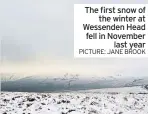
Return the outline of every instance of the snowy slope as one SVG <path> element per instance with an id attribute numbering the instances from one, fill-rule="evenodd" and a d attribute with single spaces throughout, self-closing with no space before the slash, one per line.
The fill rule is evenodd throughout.
<path id="1" fill-rule="evenodd" d="M 96 93 L 100 93 L 98 92 L 103 93 L 113 93 L 111 92 L 118 93 L 128 94 L 133 93 L 148 93 L 148 90 L 147 90 L 144 88 L 140 86 L 135 86 L 131 87 L 127 87 L 117 88 L 113 88 L 99 89 L 88 90 L 82 91 L 78 91 L 81 92 L 85 92 L 89 93 L 87 92 L 91 93 L 93 92 Z"/>
<path id="2" fill-rule="evenodd" d="M 10 76 L 6 77 L 9 79 L 6 81 L 3 80 L 1 83 L 2 91 L 21 92 L 43 92 L 47 91 L 50 92 L 57 91 L 70 90 L 74 91 L 78 90 L 91 89 L 110 88 L 124 87 L 141 86 L 148 84 L 148 76 L 139 78 L 129 77 L 130 78 L 118 76 L 99 77 L 95 76 L 93 77 L 85 78 L 82 76 L 68 75 L 65 76 L 54 76 L 56 77 L 50 76 L 42 76 L 44 77 L 38 76 L 28 76 L 17 78 Z"/>
<path id="3" fill-rule="evenodd" d="M 139 87 L 129 87 L 127 88 L 106 89 L 83 91 L 72 92 L 54 93 L 32 93 L 12 92 L 1 92 L 0 107 L 0 113 L 3 114 L 148 114 L 148 95 L 146 90 Z"/>

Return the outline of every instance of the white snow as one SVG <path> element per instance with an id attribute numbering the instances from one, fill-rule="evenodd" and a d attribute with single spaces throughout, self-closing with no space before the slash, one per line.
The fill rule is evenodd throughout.
<path id="1" fill-rule="evenodd" d="M 87 90 L 83 91 L 85 90 L 81 91 L 78 92 L 95 92 L 108 93 L 112 92 L 125 93 L 141 93 L 139 92 L 143 93 L 146 92 L 144 93 L 148 93 L 148 90 L 145 89 L 140 86 L 136 86 L 132 87 L 128 87 L 116 88 L 111 88 L 99 89 Z"/>
<path id="2" fill-rule="evenodd" d="M 127 88 L 121 88 L 93 90 L 72 92 L 54 93 L 38 93 L 8 92 L 1 92 L 0 107 L 0 114 L 148 114 L 148 91 L 140 87 L 129 87 Z"/>

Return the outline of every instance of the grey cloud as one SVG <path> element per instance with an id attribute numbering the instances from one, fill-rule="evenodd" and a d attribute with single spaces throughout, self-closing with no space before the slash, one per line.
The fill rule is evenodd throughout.
<path id="1" fill-rule="evenodd" d="M 5 56 L 9 56 L 10 57 L 6 57 L 11 59 L 11 55 L 14 60 L 14 56 L 11 52 L 12 51 L 16 52 L 19 50 L 13 46 L 19 45 L 19 49 L 25 50 L 25 45 L 21 45 L 24 44 L 22 43 L 32 45 L 30 49 L 26 46 L 26 51 L 21 51 L 20 55 L 15 58 L 16 60 L 23 56 L 25 57 L 28 56 L 27 49 L 29 52 L 32 48 L 32 54 L 35 52 L 40 53 L 44 52 L 45 53 L 53 54 L 57 56 L 69 56 L 73 55 L 73 3 L 67 0 L 60 2 L 62 1 L 51 1 L 43 0 L 45 1 L 35 0 L 28 0 L 24 1 L 14 0 L 13 2 L 9 0 L 8 0 L 1 2 L 0 6 L 2 10 L 0 12 L 0 31 L 2 39 L 4 40 L 7 45 L 3 43 L 3 51 L 5 51 Z M 8 44 L 13 41 L 13 45 L 8 45 Z M 9 54 L 8 53 L 8 47 L 11 49 Z M 16 41 L 21 41 L 21 43 L 20 44 Z"/>
<path id="2" fill-rule="evenodd" d="M 86 67 L 95 68 L 99 73 L 100 68 L 108 70 L 114 67 L 119 68 L 125 72 L 131 72 L 128 74 L 133 74 L 138 76 L 143 73 L 144 74 L 148 74 L 148 72 L 144 69 L 148 68 L 148 59 L 129 59 L 131 58 L 125 59 L 112 59 L 114 58 L 106 59 L 73 59 L 73 20 L 73 4 L 76 3 L 118 3 L 120 2 L 116 0 L 111 1 L 107 0 L 102 1 L 92 0 L 36 0 L 0 0 L 0 38 L 4 44 L 1 45 L 3 53 L 3 57 L 7 60 L 16 61 L 24 61 L 30 59 L 35 58 L 39 56 L 43 53 L 48 56 L 52 55 L 57 57 L 58 59 L 67 58 L 71 60 L 76 64 L 86 64 Z M 140 1 L 140 0 L 135 2 L 134 0 L 128 1 L 122 0 L 120 3 L 148 3 L 144 0 Z M 142 68 L 144 70 L 138 70 Z M 114 70 L 117 72 L 119 71 Z"/>

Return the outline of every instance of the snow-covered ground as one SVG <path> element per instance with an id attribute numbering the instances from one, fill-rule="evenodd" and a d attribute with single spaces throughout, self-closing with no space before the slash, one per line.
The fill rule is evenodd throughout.
<path id="1" fill-rule="evenodd" d="M 140 87 L 130 87 L 126 88 L 106 89 L 84 91 L 56 93 L 32 93 L 12 92 L 1 92 L 0 105 L 0 114 L 148 114 L 148 91 Z"/>
<path id="2" fill-rule="evenodd" d="M 99 89 L 87 90 L 83 91 L 85 90 L 81 91 L 78 92 L 84 92 L 89 93 L 87 92 L 92 93 L 92 92 L 95 93 L 111 93 L 113 92 L 116 93 L 114 92 L 118 93 L 122 94 L 120 93 L 124 94 L 128 93 L 126 94 L 133 93 L 148 93 L 148 89 L 147 91 L 144 87 L 138 86 L 132 86 L 134 87 L 129 87 L 115 88 L 111 88 Z"/>

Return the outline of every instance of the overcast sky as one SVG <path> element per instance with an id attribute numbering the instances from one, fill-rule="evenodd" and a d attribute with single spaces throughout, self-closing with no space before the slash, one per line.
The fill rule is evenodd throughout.
<path id="1" fill-rule="evenodd" d="M 120 3 L 119 0 L 112 0 L 114 1 L 106 0 L 102 1 L 96 0 L 0 0 L 0 38 L 2 41 L 1 50 L 1 62 L 2 66 L 0 71 L 7 73 L 13 73 L 25 75 L 42 75 L 49 74 L 62 75 L 66 72 L 74 73 L 78 73 L 84 75 L 89 75 L 105 76 L 121 74 L 124 76 L 148 76 L 148 58 L 134 59 L 111 59 L 74 59 L 73 54 L 73 4 L 76 3 Z M 144 0 L 133 2 L 131 2 L 136 0 L 131 0 L 130 3 L 144 3 Z M 125 0 L 121 3 L 129 3 L 125 1 Z"/>

